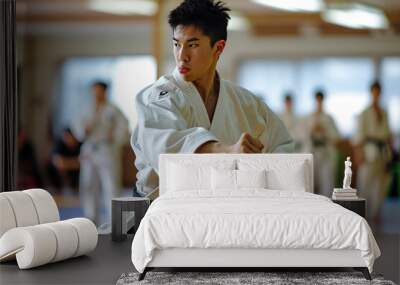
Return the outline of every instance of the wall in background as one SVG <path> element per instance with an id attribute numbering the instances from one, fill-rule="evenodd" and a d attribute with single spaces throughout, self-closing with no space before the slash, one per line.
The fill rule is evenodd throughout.
<path id="1" fill-rule="evenodd" d="M 20 33 L 17 44 L 19 47 L 18 64 L 21 70 L 21 90 L 20 94 L 21 124 L 35 145 L 39 161 L 42 162 L 46 159 L 49 149 L 48 135 L 51 130 L 52 105 L 60 91 L 59 84 L 61 67 L 64 61 L 73 57 L 109 57 L 127 55 L 149 54 L 152 50 L 150 34 L 152 30 L 150 25 L 141 24 L 124 30 L 119 33 L 103 32 L 96 30 L 92 32 L 83 28 L 72 30 L 61 28 L 57 29 L 30 31 L 23 37 Z"/>
<path id="2" fill-rule="evenodd" d="M 32 139 L 36 147 L 40 162 L 48 150 L 48 145 L 46 140 L 50 127 L 52 104 L 57 93 L 57 83 L 59 79 L 59 67 L 66 58 L 79 56 L 92 57 L 149 54 L 153 53 L 152 38 L 152 28 L 150 24 L 142 23 L 137 25 L 123 25 L 105 28 L 83 25 L 79 27 L 51 27 L 45 26 L 31 30 L 20 29 L 21 33 L 25 32 L 25 36 L 20 36 L 18 41 L 19 51 L 18 57 L 21 70 L 21 113 L 22 125 Z M 400 55 L 400 37 L 392 35 L 373 37 L 360 36 L 356 37 L 288 37 L 258 38 L 250 34 L 239 32 L 233 32 L 229 34 L 227 46 L 219 64 L 218 69 L 223 78 L 235 81 L 237 77 L 238 66 L 242 60 L 254 58 L 292 58 L 299 59 L 307 57 L 338 56 L 362 56 L 376 58 L 389 55 Z M 169 28 L 166 24 L 166 31 L 161 48 L 164 52 L 164 64 L 161 71 L 170 72 L 174 65 Z"/>

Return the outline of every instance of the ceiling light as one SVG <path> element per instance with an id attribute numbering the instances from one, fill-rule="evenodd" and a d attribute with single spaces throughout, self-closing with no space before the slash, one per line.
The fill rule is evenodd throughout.
<path id="1" fill-rule="evenodd" d="M 327 10 L 322 13 L 322 18 L 327 22 L 338 25 L 350 28 L 359 29 L 385 29 L 389 27 L 389 23 L 384 13 L 379 9 L 371 7 L 366 5 L 358 4 L 344 4 L 338 5 L 330 6 Z"/>
<path id="2" fill-rule="evenodd" d="M 156 13 L 158 8 L 157 4 L 153 1 L 149 0 L 91 0 L 88 5 L 89 5 L 89 9 L 100 12 L 113 14 L 124 15 L 131 15 L 133 14 L 150 16 Z"/>
<path id="3" fill-rule="evenodd" d="M 321 11 L 323 7 L 323 3 L 322 0 L 251 0 L 254 2 L 262 5 L 269 6 L 273 8 L 291 11 L 296 12 L 317 12 Z"/>

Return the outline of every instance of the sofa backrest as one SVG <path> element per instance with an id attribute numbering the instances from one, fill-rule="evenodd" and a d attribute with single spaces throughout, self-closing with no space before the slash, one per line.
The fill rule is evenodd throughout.
<path id="1" fill-rule="evenodd" d="M 0 237 L 9 230 L 16 227 L 23 227 L 59 221 L 60 218 L 57 206 L 51 195 L 46 191 L 42 189 L 30 189 L 28 190 L 20 191 L 0 192 Z"/>
<path id="2" fill-rule="evenodd" d="M 159 158 L 159 175 L 160 195 L 170 191 L 169 186 L 171 183 L 171 176 L 167 171 L 178 165 L 183 165 L 186 167 L 213 167 L 215 166 L 227 168 L 231 168 L 241 170 L 258 170 L 267 169 L 267 183 L 270 189 L 277 190 L 296 190 L 305 191 L 313 193 L 313 158 L 312 154 L 161 154 Z M 211 172 L 210 175 L 204 175 L 204 179 L 211 179 Z M 289 183 L 294 183 L 296 187 L 292 187 Z"/>

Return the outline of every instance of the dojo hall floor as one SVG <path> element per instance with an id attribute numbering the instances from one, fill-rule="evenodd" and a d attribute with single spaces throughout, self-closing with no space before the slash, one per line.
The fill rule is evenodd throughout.
<path id="1" fill-rule="evenodd" d="M 121 274 L 125 272 L 135 271 L 130 259 L 130 249 L 132 237 L 125 241 L 120 243 L 113 243 L 109 235 L 100 235 L 98 245 L 95 251 L 86 256 L 76 258 L 28 270 L 19 270 L 15 262 L 11 262 L 0 264 L 0 285 L 17 284 L 115 284 Z M 384 275 L 385 279 L 391 280 L 398 284 L 400 283 L 400 200 L 396 199 L 387 199 L 382 210 L 380 222 L 375 225 L 371 224 L 374 234 L 383 255 L 375 261 L 374 272 L 379 273 Z M 79 205 L 79 198 L 75 195 L 61 197 L 55 197 L 60 209 L 61 218 L 65 219 L 82 215 L 82 210 Z"/>

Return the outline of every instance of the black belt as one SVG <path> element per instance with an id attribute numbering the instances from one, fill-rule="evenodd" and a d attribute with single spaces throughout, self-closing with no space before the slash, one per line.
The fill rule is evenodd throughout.
<path id="1" fill-rule="evenodd" d="M 325 147 L 328 143 L 326 139 L 312 139 L 312 143 L 313 147 Z"/>
<path id="2" fill-rule="evenodd" d="M 377 147 L 380 151 L 385 150 L 383 149 L 387 146 L 387 142 L 385 140 L 373 138 L 370 137 L 365 139 L 365 144 L 372 144 Z"/>

